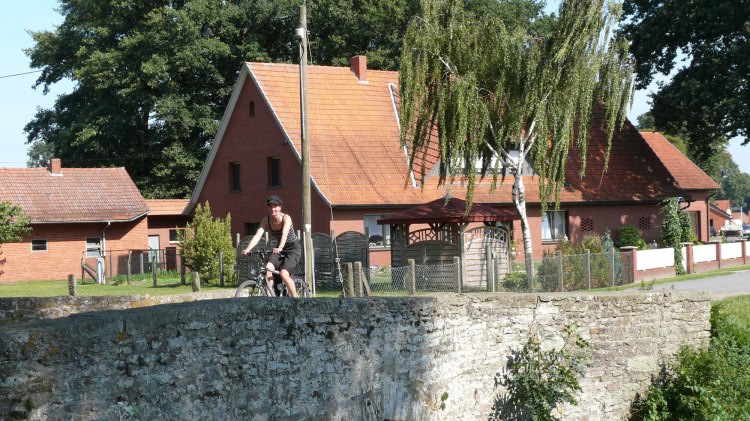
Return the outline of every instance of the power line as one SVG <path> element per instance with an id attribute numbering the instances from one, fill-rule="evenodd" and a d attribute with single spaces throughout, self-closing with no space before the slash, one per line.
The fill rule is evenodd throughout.
<path id="1" fill-rule="evenodd" d="M 32 71 L 21 73 L 13 74 L 0 76 L 0 79 L 5 78 L 13 77 L 18 76 L 30 74 L 42 72 L 42 70 L 34 70 L 36 71 Z"/>

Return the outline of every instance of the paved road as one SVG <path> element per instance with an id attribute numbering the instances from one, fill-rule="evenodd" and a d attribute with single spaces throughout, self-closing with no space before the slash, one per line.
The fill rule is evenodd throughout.
<path id="1" fill-rule="evenodd" d="M 653 285 L 654 290 L 672 289 L 708 291 L 714 299 L 719 299 L 736 295 L 750 295 L 750 269 L 741 271 L 725 275 L 709 277 L 695 280 L 672 282 Z"/>

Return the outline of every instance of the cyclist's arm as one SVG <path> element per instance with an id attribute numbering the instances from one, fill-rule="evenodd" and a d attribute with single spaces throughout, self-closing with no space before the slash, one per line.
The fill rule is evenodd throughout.
<path id="1" fill-rule="evenodd" d="M 248 244 L 246 248 L 242 251 L 241 255 L 247 255 L 250 251 L 260 240 L 265 231 L 265 217 L 260 223 L 258 228 L 256 232 Z"/>

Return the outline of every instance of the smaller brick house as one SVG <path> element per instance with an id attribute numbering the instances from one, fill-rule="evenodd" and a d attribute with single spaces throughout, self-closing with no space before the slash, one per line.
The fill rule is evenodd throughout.
<path id="1" fill-rule="evenodd" d="M 5 260 L 0 282 L 65 279 L 70 273 L 80 277 L 82 261 L 106 255 L 107 250 L 148 248 L 148 205 L 124 168 L 63 168 L 59 159 L 52 159 L 48 168 L 0 168 L 0 202 L 9 202 L 19 206 L 31 219 L 31 232 L 21 242 L 2 244 L 2 256 Z M 109 269 L 122 274 L 121 266 L 125 264 L 121 259 L 113 259 L 111 264 L 117 266 Z"/>

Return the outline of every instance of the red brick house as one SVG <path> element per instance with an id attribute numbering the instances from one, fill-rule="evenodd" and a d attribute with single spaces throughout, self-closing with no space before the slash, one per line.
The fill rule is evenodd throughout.
<path id="1" fill-rule="evenodd" d="M 388 228 L 376 225 L 377 218 L 434 200 L 446 194 L 446 187 L 437 187 L 437 176 L 431 175 L 436 159 L 429 160 L 425 179 L 421 180 L 407 164 L 407 151 L 399 143 L 398 72 L 367 70 L 365 56 L 353 57 L 350 67 L 308 66 L 308 125 L 312 187 L 312 232 L 340 232 L 351 230 L 388 237 Z M 576 240 L 587 234 L 601 234 L 608 229 L 613 232 L 624 224 L 636 225 L 648 243 L 658 238 L 661 218 L 659 204 L 665 198 L 680 197 L 693 215 L 696 232 L 701 240 L 708 240 L 709 196 L 720 187 L 658 133 L 639 133 L 628 121 L 614 139 L 608 169 L 604 171 L 604 139 L 600 116 L 595 114 L 588 146 L 587 170 L 583 179 L 579 175 L 580 161 L 573 152 L 566 170 L 566 186 L 561 193 L 559 210 L 549 210 L 542 216 L 537 177 L 525 176 L 528 213 L 536 259 L 564 238 Z M 299 230 L 301 217 L 301 163 L 299 87 L 299 66 L 284 64 L 244 63 L 211 149 L 186 211 L 190 212 L 197 203 L 209 201 L 216 216 L 232 215 L 232 231 L 243 236 L 253 232 L 258 221 L 266 214 L 265 197 L 269 194 L 280 195 Z M 474 202 L 512 209 L 510 181 L 491 191 L 489 179 L 476 186 Z M 465 188 L 458 184 L 451 187 L 450 195 L 465 198 Z M 521 251 L 520 223 L 516 222 L 514 238 Z"/>
<path id="2" fill-rule="evenodd" d="M 80 277 L 82 259 L 93 259 L 112 249 L 146 249 L 148 245 L 147 204 L 124 168 L 62 168 L 60 159 L 52 159 L 49 168 L 0 168 L 0 202 L 9 202 L 20 206 L 31 219 L 32 232 L 19 243 L 7 243 L 2 245 L 2 258 L 6 259 L 0 281 L 16 281 L 53 279 L 65 279 L 70 273 Z M 121 265 L 122 261 L 114 260 L 113 265 Z"/>

